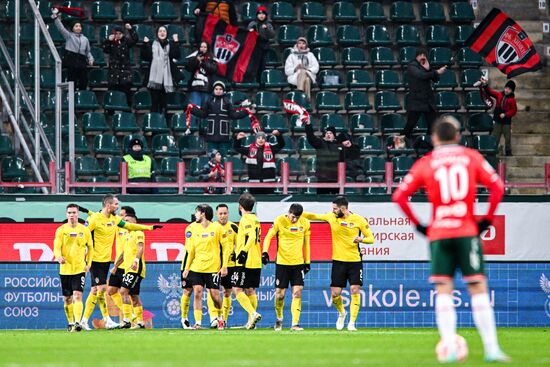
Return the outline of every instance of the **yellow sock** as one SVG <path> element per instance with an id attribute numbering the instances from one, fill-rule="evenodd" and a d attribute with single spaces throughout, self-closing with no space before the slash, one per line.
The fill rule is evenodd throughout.
<path id="1" fill-rule="evenodd" d="M 239 303 L 244 310 L 251 316 L 254 314 L 255 310 L 250 301 L 249 297 L 243 292 L 239 292 L 236 296 L 236 298 Z"/>
<path id="2" fill-rule="evenodd" d="M 122 295 L 121 297 L 120 293 L 116 292 L 115 294 L 111 295 L 111 298 L 114 304 L 121 310 L 123 306 Z"/>
<path id="3" fill-rule="evenodd" d="M 81 323 L 80 322 L 82 317 L 83 311 L 83 305 L 82 301 L 75 301 L 73 304 L 73 313 L 75 322 Z"/>
<path id="4" fill-rule="evenodd" d="M 122 308 L 124 315 L 124 320 L 126 321 L 130 321 L 132 317 L 132 308 L 131 304 L 127 304 L 125 302 L 122 306 Z"/>
<path id="5" fill-rule="evenodd" d="M 143 306 L 137 306 L 139 307 L 134 307 L 133 310 L 138 322 L 144 323 L 143 322 Z"/>
<path id="6" fill-rule="evenodd" d="M 109 316 L 106 302 L 105 293 L 100 291 L 97 294 L 97 304 L 98 304 L 103 318 L 105 318 Z"/>
<path id="7" fill-rule="evenodd" d="M 74 323 L 73 304 L 65 304 L 64 307 L 65 314 L 69 324 L 73 324 Z"/>
<path id="8" fill-rule="evenodd" d="M 202 310 L 194 310 L 193 315 L 194 313 L 195 324 L 201 325 L 202 319 Z"/>
<path id="9" fill-rule="evenodd" d="M 188 295 L 182 294 L 181 299 L 181 309 L 182 319 L 186 319 L 188 318 L 188 314 L 190 302 L 190 298 Z"/>
<path id="10" fill-rule="evenodd" d="M 284 298 L 280 299 L 279 300 L 276 296 L 275 298 L 275 310 L 277 319 L 278 319 L 282 320 L 283 318 Z"/>
<path id="11" fill-rule="evenodd" d="M 210 293 L 211 292 L 207 292 L 207 301 L 208 311 L 210 319 L 211 320 L 216 319 L 214 318 L 218 317 L 218 312 L 213 299 Z"/>
<path id="12" fill-rule="evenodd" d="M 97 295 L 90 293 L 87 298 L 86 300 L 86 304 L 84 313 L 84 317 L 87 321 L 90 318 L 94 310 L 95 306 L 97 302 Z"/>
<path id="13" fill-rule="evenodd" d="M 292 325 L 299 325 L 299 321 L 301 313 L 301 298 L 293 298 L 292 300 L 291 307 L 292 321 Z"/>
<path id="14" fill-rule="evenodd" d="M 225 297 L 223 298 L 222 309 L 223 310 L 222 314 L 223 320 L 227 321 L 228 319 L 229 313 L 231 308 L 232 302 L 231 296 L 227 297 Z"/>
<path id="15" fill-rule="evenodd" d="M 360 309 L 361 303 L 361 295 L 359 294 L 353 294 L 351 295 L 350 314 L 350 322 L 355 322 L 357 318 Z"/>
<path id="16" fill-rule="evenodd" d="M 251 304 L 255 311 L 257 308 L 258 303 L 257 296 L 254 292 L 254 294 L 247 297 L 249 298 Z"/>
<path id="17" fill-rule="evenodd" d="M 343 301 L 341 295 L 340 296 L 334 297 L 332 297 L 332 300 L 333 304 L 339 313 L 341 313 L 345 312 L 344 306 L 343 305 Z"/>

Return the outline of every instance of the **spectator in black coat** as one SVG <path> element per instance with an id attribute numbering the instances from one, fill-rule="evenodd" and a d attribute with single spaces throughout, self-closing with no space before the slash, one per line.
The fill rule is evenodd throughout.
<path id="1" fill-rule="evenodd" d="M 209 44 L 203 40 L 200 44 L 199 49 L 187 56 L 185 68 L 192 74 L 189 82 L 188 89 L 190 96 L 189 100 L 193 104 L 203 107 L 209 98 L 213 75 L 217 72 L 217 61 L 211 53 Z"/>
<path id="2" fill-rule="evenodd" d="M 339 162 L 346 162 L 346 176 L 353 178 L 355 180 L 362 172 L 363 168 L 362 161 L 360 155 L 360 149 L 358 145 L 354 144 L 349 134 L 342 132 L 337 138 L 337 140 L 340 144 L 340 153 Z"/>
<path id="3" fill-rule="evenodd" d="M 336 128 L 328 126 L 324 129 L 322 138 L 315 136 L 312 125 L 309 121 L 305 126 L 306 136 L 308 143 L 315 148 L 317 152 L 316 172 L 317 182 L 337 182 L 338 174 L 337 168 L 341 153 L 341 145 L 336 139 Z M 336 194 L 340 191 L 336 188 L 317 188 L 317 194 Z"/>

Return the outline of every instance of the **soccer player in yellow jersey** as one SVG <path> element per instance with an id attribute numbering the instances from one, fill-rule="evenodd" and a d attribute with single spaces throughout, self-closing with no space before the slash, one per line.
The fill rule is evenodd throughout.
<path id="1" fill-rule="evenodd" d="M 260 223 L 256 215 L 252 213 L 255 203 L 255 199 L 250 193 L 243 193 L 239 199 L 239 209 L 242 217 L 239 223 L 236 245 L 236 263 L 237 269 L 232 279 L 233 291 L 239 304 L 246 310 L 249 316 L 246 329 L 254 329 L 262 316 L 256 311 L 257 307 L 257 298 L 255 290 L 260 285 L 261 271 L 262 270 L 260 241 L 261 231 Z"/>
<path id="2" fill-rule="evenodd" d="M 276 218 L 271 228 L 268 232 L 264 240 L 263 246 L 262 263 L 266 266 L 269 262 L 269 256 L 268 252 L 272 238 L 276 235 L 277 243 L 276 270 L 276 283 L 275 306 L 277 319 L 274 327 L 275 331 L 282 331 L 284 298 L 289 282 L 292 288 L 292 303 L 291 308 L 292 318 L 291 331 L 301 331 L 304 329 L 299 326 L 299 321 L 301 310 L 301 296 L 304 285 L 304 276 L 311 270 L 310 259 L 310 221 L 302 217 L 303 209 L 302 205 L 295 203 L 290 206 L 288 213 L 280 216 Z"/>
<path id="3" fill-rule="evenodd" d="M 78 205 L 74 204 L 69 204 L 66 208 L 67 223 L 63 224 L 56 230 L 54 243 L 54 255 L 56 260 L 60 265 L 60 273 L 62 291 L 64 298 L 64 308 L 68 323 L 67 331 L 82 331 L 81 323 L 80 325 L 83 309 L 82 294 L 85 283 L 85 275 L 89 270 L 92 262 L 93 250 L 93 245 L 90 231 L 83 225 L 78 222 Z"/>
<path id="4" fill-rule="evenodd" d="M 213 208 L 206 204 L 201 204 L 196 207 L 195 214 L 196 221 L 187 227 L 186 232 L 186 242 L 185 246 L 188 255 L 183 276 L 192 285 L 194 296 L 193 300 L 195 324 L 193 329 L 200 329 L 202 318 L 202 296 L 205 286 L 212 297 L 215 306 L 218 320 L 218 329 L 222 330 L 226 327 L 221 313 L 222 303 L 219 288 L 220 277 L 227 276 L 227 266 L 229 255 L 229 250 L 223 237 L 223 228 L 217 223 L 211 222 L 213 218 Z"/>
<path id="5" fill-rule="evenodd" d="M 365 218 L 349 211 L 348 206 L 348 200 L 343 196 L 337 196 L 332 203 L 333 209 L 331 213 L 323 214 L 303 213 L 304 217 L 310 220 L 325 221 L 330 224 L 332 236 L 332 262 L 331 285 L 332 301 L 339 314 L 336 325 L 337 330 L 343 330 L 347 313 L 344 308 L 341 293 L 349 281 L 351 294 L 350 315 L 350 320 L 348 324 L 348 331 L 357 331 L 355 324 L 361 303 L 360 289 L 363 283 L 362 258 L 362 251 L 359 246 L 360 243 L 370 244 L 374 243 L 374 237 Z"/>
<path id="6" fill-rule="evenodd" d="M 109 317 L 105 300 L 106 283 L 110 265 L 112 248 L 116 238 L 117 228 L 121 227 L 131 231 L 136 230 L 153 230 L 163 227 L 159 225 L 149 226 L 125 222 L 120 216 L 115 215 L 119 205 L 118 199 L 115 195 L 107 194 L 103 198 L 101 211 L 93 213 L 87 218 L 88 228 L 93 235 L 94 249 L 92 263 L 90 270 L 92 281 L 92 289 L 86 301 L 86 305 L 81 325 L 84 329 L 89 330 L 88 321 L 93 312 L 96 303 L 98 303 L 105 322 L 106 327 L 115 327 L 118 325 Z M 80 210 L 87 211 L 86 209 L 81 207 Z"/>

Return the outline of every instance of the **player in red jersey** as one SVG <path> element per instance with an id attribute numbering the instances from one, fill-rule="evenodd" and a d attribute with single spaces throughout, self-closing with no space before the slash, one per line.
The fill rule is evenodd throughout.
<path id="1" fill-rule="evenodd" d="M 484 273 L 482 252 L 479 234 L 487 229 L 491 223 L 498 205 L 504 193 L 503 183 L 495 171 L 479 152 L 459 145 L 460 137 L 460 124 L 454 117 L 447 115 L 441 117 L 435 124 L 432 136 L 435 149 L 415 163 L 393 196 L 393 201 L 397 203 L 420 232 L 427 236 L 430 242 L 431 262 L 431 274 L 430 281 L 434 283 L 437 291 L 435 311 L 437 324 L 442 341 L 449 351 L 444 362 L 452 362 L 457 360 L 455 346 L 456 324 L 456 312 L 452 297 L 454 272 L 459 267 L 471 295 L 471 302 L 474 322 L 482 338 L 486 361 L 505 362 L 511 359 L 501 351 L 497 338 L 494 312 L 490 302 L 487 283 Z M 422 225 L 412 211 L 407 198 L 415 193 L 420 187 L 425 187 L 429 201 L 433 204 L 432 221 L 428 227 Z M 476 221 L 473 208 L 478 184 L 486 186 L 490 192 L 488 213 L 480 221 Z"/>

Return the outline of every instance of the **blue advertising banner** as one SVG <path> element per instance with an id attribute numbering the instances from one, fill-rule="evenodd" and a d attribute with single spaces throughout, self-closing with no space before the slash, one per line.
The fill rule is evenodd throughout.
<path id="1" fill-rule="evenodd" d="M 357 327 L 434 327 L 435 322 L 433 309 L 435 294 L 428 282 L 429 263 L 403 263 L 364 263 L 365 284 L 362 293 L 362 306 L 357 323 Z M 0 263 L 0 329 L 46 329 L 65 328 L 66 321 L 62 306 L 63 300 L 58 273 L 58 265 L 53 263 Z M 492 300 L 495 306 L 497 325 L 502 326 L 550 326 L 550 263 L 489 263 L 487 267 Z M 180 328 L 180 300 L 181 292 L 179 263 L 149 263 L 147 269 L 147 277 L 141 284 L 141 296 L 144 306 L 144 315 L 148 325 L 157 328 Z M 337 314 L 331 305 L 330 282 L 331 263 L 315 263 L 306 278 L 300 324 L 305 327 L 334 327 Z M 274 305 L 275 264 L 269 264 L 262 272 L 262 279 L 258 294 L 259 305 L 257 310 L 264 316 L 258 327 L 271 327 L 275 320 Z M 461 281 L 457 281 L 457 290 L 454 295 L 458 313 L 458 326 L 473 326 L 470 308 L 470 300 Z M 247 321 L 245 312 L 234 299 L 228 322 L 230 326 L 244 325 Z M 285 307 L 285 327 L 290 326 L 290 314 L 291 292 L 287 292 Z M 97 306 L 91 320 L 93 326 L 100 326 L 101 315 Z M 208 325 L 206 300 L 203 307 L 203 327 Z M 346 289 L 343 294 L 345 307 L 349 307 L 349 293 Z M 110 303 L 110 315 L 118 315 L 116 308 Z M 88 278 L 84 298 L 88 295 L 90 282 Z M 189 315 L 191 323 L 193 316 L 192 304 Z"/>

